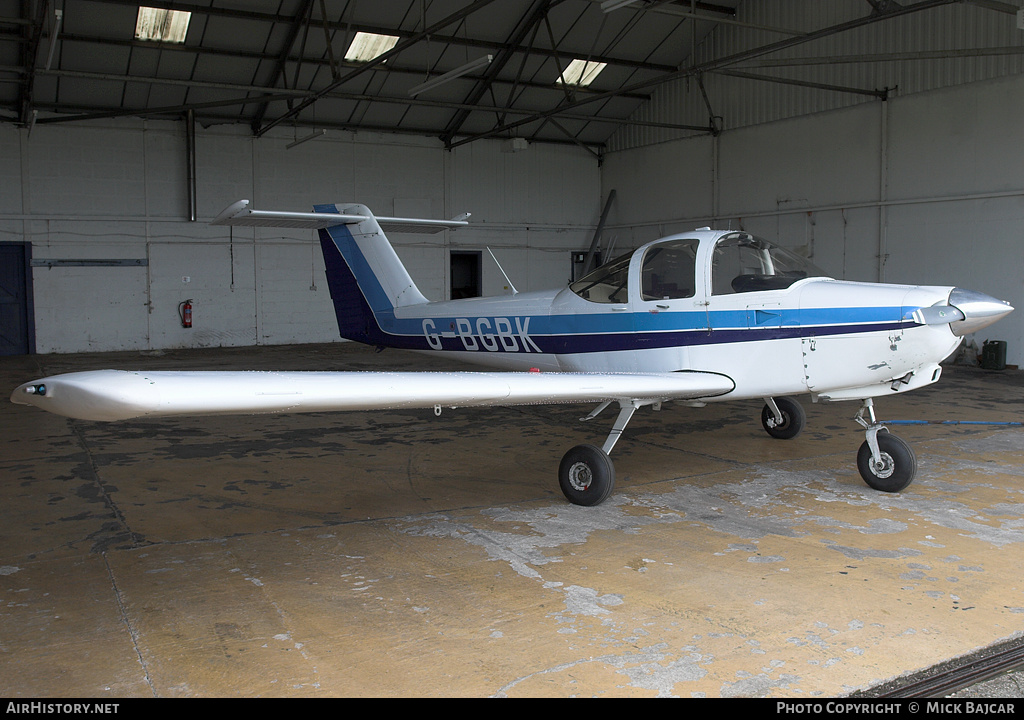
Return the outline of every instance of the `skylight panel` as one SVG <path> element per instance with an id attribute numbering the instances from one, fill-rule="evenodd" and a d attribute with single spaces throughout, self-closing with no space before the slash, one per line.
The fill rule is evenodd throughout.
<path id="1" fill-rule="evenodd" d="M 191 12 L 161 9 L 140 6 L 137 19 L 135 37 L 140 40 L 155 41 L 173 43 L 183 43 L 185 38 L 190 20 Z"/>
<path id="2" fill-rule="evenodd" d="M 561 76 L 558 82 L 567 85 L 573 85 L 583 87 L 588 87 L 602 71 L 606 67 L 606 63 L 581 60 L 582 59 L 573 59 Z"/>
<path id="3" fill-rule="evenodd" d="M 356 34 L 345 55 L 345 60 L 357 62 L 368 62 L 394 48 L 400 38 L 394 36 L 363 32 L 356 32 Z"/>

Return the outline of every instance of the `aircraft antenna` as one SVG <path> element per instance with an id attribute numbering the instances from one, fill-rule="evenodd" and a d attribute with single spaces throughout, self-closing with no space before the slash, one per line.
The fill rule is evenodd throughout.
<path id="1" fill-rule="evenodd" d="M 509 287 L 512 291 L 513 296 L 519 293 L 500 264 L 494 254 L 488 246 L 487 248 L 488 252 L 494 261 L 499 270 L 502 274 L 507 282 Z"/>

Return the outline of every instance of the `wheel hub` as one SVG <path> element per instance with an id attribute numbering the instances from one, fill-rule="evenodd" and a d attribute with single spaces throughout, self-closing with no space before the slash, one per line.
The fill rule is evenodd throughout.
<path id="1" fill-rule="evenodd" d="M 872 471 L 875 476 L 881 479 L 889 478 L 895 470 L 895 464 L 891 455 L 885 452 L 879 452 L 879 462 L 872 461 L 871 466 Z"/>
<path id="2" fill-rule="evenodd" d="M 569 483 L 575 491 L 584 491 L 591 485 L 593 478 L 591 469 L 585 462 L 576 462 L 570 468 L 568 474 Z"/>

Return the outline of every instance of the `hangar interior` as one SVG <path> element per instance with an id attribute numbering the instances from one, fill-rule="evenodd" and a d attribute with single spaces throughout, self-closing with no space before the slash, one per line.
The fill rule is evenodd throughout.
<path id="1" fill-rule="evenodd" d="M 9 388 L 40 373 L 111 366 L 327 369 L 436 368 L 439 361 L 341 344 L 315 232 L 209 226 L 222 209 L 243 197 L 260 209 L 308 211 L 314 203 L 360 202 L 382 216 L 448 218 L 472 212 L 468 227 L 436 235 L 388 234 L 399 255 L 429 300 L 564 286 L 591 248 L 606 259 L 662 236 L 703 226 L 748 230 L 808 257 L 839 280 L 967 286 L 1023 307 L 1024 15 L 1018 1 L 608 0 L 297 0 L 150 2 L 151 15 L 129 0 L 0 0 L 0 242 L 3 300 L 0 368 Z M 433 415 L 411 412 L 135 422 L 101 427 L 5 404 L 0 663 L 7 696 L 632 695 L 816 697 L 849 694 L 1017 636 L 1021 629 L 1020 517 L 1021 406 L 1022 316 L 1017 312 L 967 342 L 1005 341 L 1006 372 L 951 365 L 941 383 L 887 405 L 889 416 L 1003 422 L 1002 426 L 913 427 L 924 477 L 897 497 L 870 492 L 855 478 L 853 407 L 813 406 L 805 436 L 784 448 L 757 433 L 757 406 L 651 412 L 622 442 L 620 491 L 600 510 L 565 506 L 551 478 L 561 448 L 580 432 L 577 409 L 554 407 Z"/>

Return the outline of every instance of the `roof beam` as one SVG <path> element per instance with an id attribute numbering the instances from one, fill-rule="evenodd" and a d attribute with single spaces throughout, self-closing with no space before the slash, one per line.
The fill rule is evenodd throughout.
<path id="1" fill-rule="evenodd" d="M 179 114 L 185 110 L 297 99 L 307 96 L 305 91 L 227 83 L 220 83 L 182 79 L 137 79 L 130 76 L 63 70 L 39 70 L 37 74 L 44 76 L 125 83 L 146 82 L 153 84 L 200 89 L 239 92 L 243 97 L 204 103 L 175 105 L 149 110 L 142 108 L 101 111 L 87 108 L 88 115 L 63 116 L 40 119 L 39 124 L 57 123 L 110 117 Z M 503 107 L 404 97 L 393 97 L 335 91 L 328 94 L 328 98 L 361 102 L 377 102 L 417 107 L 426 107 L 489 113 L 502 113 L 514 115 L 529 115 L 536 111 Z M 702 130 L 706 129 L 676 123 L 631 120 L 627 118 L 604 117 L 566 112 L 558 115 L 564 119 L 680 130 Z M 17 72 L 24 73 L 24 69 L 0 66 L 0 72 Z M 46 109 L 59 110 L 63 106 L 51 104 Z M 244 93 L 260 93 L 259 96 L 247 97 Z"/>
<path id="2" fill-rule="evenodd" d="M 183 53 L 255 60 L 259 61 L 274 60 L 276 56 L 265 53 L 183 45 L 160 44 L 158 49 L 163 52 Z M 97 44 L 103 46 L 110 46 L 154 49 L 155 43 L 133 40 L 101 38 L 63 33 L 61 37 L 63 41 Z M 422 69 L 415 69 L 390 63 L 386 63 L 373 68 L 373 72 L 381 72 L 422 76 Z M 297 56 L 290 56 L 285 60 L 289 63 L 329 66 L 329 60 L 322 58 L 304 58 Z M 555 90 L 551 84 L 520 81 L 520 85 L 533 89 Z M 358 69 L 362 63 L 340 60 L 339 67 Z M 643 100 L 649 99 L 649 94 L 627 93 L 621 97 Z M 134 77 L 135 81 L 141 82 L 158 81 L 154 77 Z M 308 89 L 296 92 L 296 97 L 309 95 Z M 588 88 L 579 88 L 585 92 L 597 92 Z M 465 76 L 471 80 L 480 76 Z"/>
<path id="3" fill-rule="evenodd" d="M 255 137 L 260 137 L 272 128 L 290 118 L 294 117 L 325 95 L 346 82 L 369 70 L 431 35 L 435 32 L 463 19 L 496 0 L 477 0 L 470 5 L 448 16 L 440 21 L 398 44 L 391 50 L 378 56 L 361 67 L 350 72 L 341 78 L 335 80 L 324 88 L 310 95 L 296 107 L 291 109 L 283 115 L 265 125 L 254 133 Z"/>
<path id="4" fill-rule="evenodd" d="M 743 65 L 743 69 L 827 65 L 874 63 L 879 62 L 888 63 L 910 61 L 921 61 L 970 58 L 979 57 L 992 57 L 1024 54 L 1024 46 L 1000 46 L 996 47 L 899 52 L 849 55 L 816 56 L 759 60 Z"/>
<path id="5" fill-rule="evenodd" d="M 521 44 L 535 25 L 545 18 L 548 11 L 552 4 L 552 0 L 534 0 L 510 35 L 504 47 L 486 69 L 483 79 L 479 80 L 465 100 L 466 104 L 475 105 L 481 100 L 498 75 L 508 63 L 514 52 L 513 48 Z M 469 116 L 469 110 L 459 110 L 446 127 L 441 138 L 447 146 Z M 563 0 L 554 0 L 555 5 Z"/>
<path id="6" fill-rule="evenodd" d="M 285 75 L 285 71 L 290 51 L 294 44 L 303 25 L 311 22 L 311 16 L 313 0 L 304 0 L 304 4 L 297 11 L 289 27 L 288 32 L 272 74 L 271 85 L 276 85 L 279 80 L 283 80 L 287 88 L 287 79 Z M 268 107 L 268 103 L 262 103 L 254 114 L 252 121 L 253 130 L 259 128 Z"/>
<path id="7" fill-rule="evenodd" d="M 826 27 L 803 35 L 786 39 L 687 67 L 651 80 L 636 83 L 616 91 L 611 91 L 582 99 L 563 107 L 538 113 L 532 116 L 506 124 L 450 144 L 451 148 L 508 131 L 517 127 L 557 114 L 560 109 L 569 110 L 597 101 L 616 96 L 621 92 L 643 90 L 675 80 L 723 69 L 742 62 L 759 58 L 789 48 L 893 18 L 958 3 L 963 3 L 968 0 L 922 0 L 912 5 L 895 7 L 884 15 L 872 15 Z"/>
<path id="8" fill-rule="evenodd" d="M 887 99 L 889 94 L 888 90 L 871 90 L 846 86 L 841 86 L 795 79 L 783 78 L 774 76 L 730 70 L 714 71 L 722 75 L 756 81 L 790 85 L 808 88 L 874 97 L 883 100 Z"/>
<path id="9" fill-rule="evenodd" d="M 22 31 L 25 42 L 20 49 L 20 62 L 27 69 L 27 73 L 19 91 L 18 105 L 19 121 L 21 125 L 29 125 L 31 121 L 33 93 L 34 92 L 36 59 L 41 41 L 49 3 L 43 2 L 36 5 L 37 15 L 30 24 L 24 26 Z M 27 18 L 34 4 L 26 0 L 22 0 L 23 15 Z"/>
<path id="10" fill-rule="evenodd" d="M 226 8 L 204 6 L 167 0 L 146 0 L 147 6 L 188 11 L 198 14 L 233 19 L 244 19 L 283 24 L 289 23 L 294 19 L 288 16 Z M 391 35 L 404 39 L 416 37 L 418 33 L 397 28 L 339 21 L 324 22 L 326 29 Z M 508 44 L 495 41 L 434 33 L 430 33 L 430 41 L 460 47 L 467 47 L 501 51 Z M 635 60 L 620 57 L 592 56 L 592 60 L 614 65 L 661 72 L 669 72 L 675 70 L 674 66 Z M 139 5 L 139 0 L 91 0 L 95 2 L 135 6 Z M 544 48 L 532 48 L 531 54 L 554 58 L 554 51 Z M 529 49 L 524 46 L 513 48 L 519 52 L 525 52 Z M 156 44 L 150 41 L 148 45 L 152 47 Z"/>
<path id="11" fill-rule="evenodd" d="M 315 124 L 315 128 L 338 130 L 353 132 L 377 132 L 385 134 L 401 134 L 425 137 L 436 135 L 436 131 L 425 128 L 384 126 L 342 122 L 335 122 L 318 119 Z M 54 117 L 37 120 L 39 124 L 76 120 L 89 117 L 100 118 L 112 117 L 112 115 L 100 109 L 78 108 L 83 114 L 67 119 Z M 580 145 L 582 141 L 576 140 L 560 140 L 544 138 L 537 138 L 530 141 L 536 143 L 566 145 Z M 237 116 L 211 114 L 205 117 L 215 122 L 230 123 L 237 123 Z M 161 113 L 180 116 L 194 104 L 164 108 Z M 129 111 L 124 114 L 139 115 L 153 114 L 153 110 L 142 109 L 137 111 Z M 48 110 L 56 109 L 54 105 L 49 103 L 39 103 L 37 108 Z M 604 148 L 604 143 L 588 142 L 584 144 L 594 148 Z M 297 126 L 313 126 L 312 122 L 298 121 Z M 237 101 L 239 103 L 251 102 L 244 98 Z M 252 98 L 251 101 L 258 102 L 263 98 Z M 219 103 L 202 103 L 201 105 L 215 105 Z"/>
<path id="12" fill-rule="evenodd" d="M 1012 15 L 1015 15 L 1022 9 L 1018 6 L 996 0 L 965 0 L 969 4 L 988 9 Z"/>
<path id="13" fill-rule="evenodd" d="M 651 12 L 718 24 L 723 24 L 786 35 L 801 35 L 805 32 L 789 29 L 735 20 L 736 11 L 726 7 L 710 5 L 706 3 L 696 3 L 692 10 L 689 3 L 677 3 L 654 0 L 644 0 L 645 4 L 624 6 L 619 10 L 629 10 L 635 12 Z M 718 13 L 729 17 L 721 17 L 710 15 L 706 12 L 696 12 L 697 9 Z M 605 0 L 590 0 L 594 2 L 602 2 Z"/>

